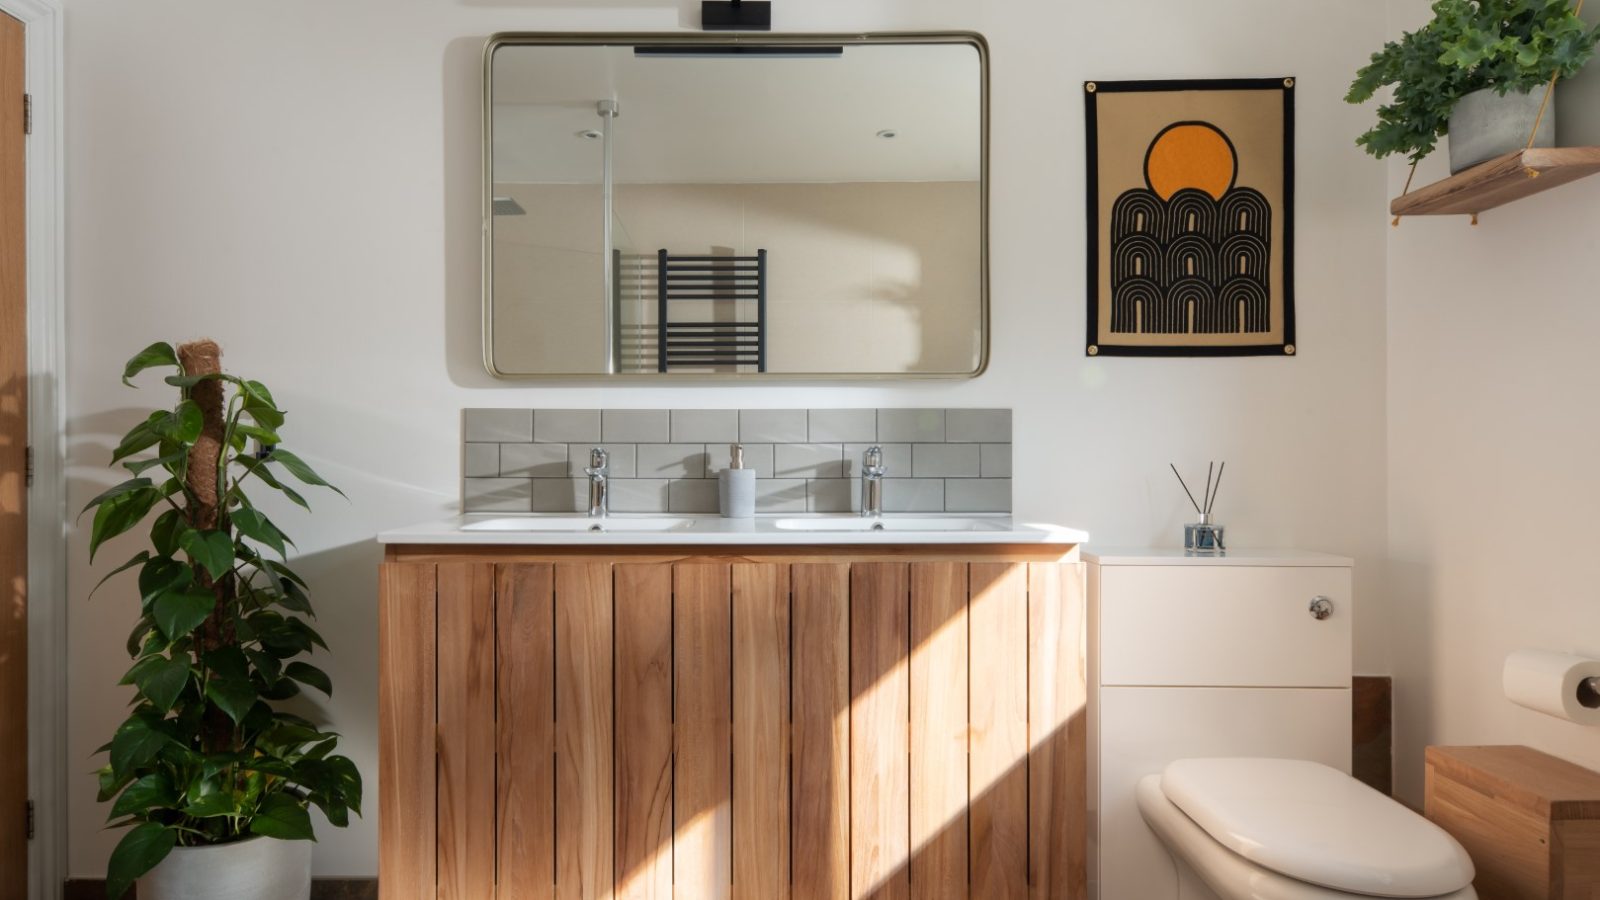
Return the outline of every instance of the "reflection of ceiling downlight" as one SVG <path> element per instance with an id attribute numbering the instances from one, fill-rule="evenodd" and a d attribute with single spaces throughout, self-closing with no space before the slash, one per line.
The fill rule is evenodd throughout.
<path id="1" fill-rule="evenodd" d="M 898 131 L 894 129 L 885 129 L 877 132 L 876 137 L 887 140 L 891 140 L 898 137 Z"/>
<path id="2" fill-rule="evenodd" d="M 576 136 L 590 140 L 598 140 L 603 138 L 603 132 L 596 129 L 589 129 L 578 132 Z"/>

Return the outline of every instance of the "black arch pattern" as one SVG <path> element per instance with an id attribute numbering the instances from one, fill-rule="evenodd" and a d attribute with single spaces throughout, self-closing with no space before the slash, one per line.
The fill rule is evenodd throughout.
<path id="1" fill-rule="evenodd" d="M 1219 200 L 1202 191 L 1184 188 L 1165 200 L 1146 188 L 1129 189 L 1115 200 L 1110 216 L 1112 333 L 1195 334 L 1262 333 L 1270 331 L 1271 205 L 1261 193 L 1248 187 L 1233 187 Z"/>

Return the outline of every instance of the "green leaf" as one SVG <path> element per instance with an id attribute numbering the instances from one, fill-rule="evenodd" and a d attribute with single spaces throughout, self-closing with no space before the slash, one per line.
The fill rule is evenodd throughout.
<path id="1" fill-rule="evenodd" d="M 175 351 L 171 345 L 165 342 L 158 342 L 152 344 L 133 357 L 126 363 L 122 379 L 125 385 L 132 386 L 131 377 L 145 370 L 154 367 L 169 366 L 181 369 L 181 365 Z"/>
<path id="2" fill-rule="evenodd" d="M 297 456 L 280 447 L 274 449 L 267 457 L 267 462 L 275 462 L 281 465 L 295 477 L 302 482 L 310 485 L 327 487 L 344 496 L 343 492 L 326 481 L 307 464 Z"/>
<path id="3" fill-rule="evenodd" d="M 109 900 L 121 900 L 138 878 L 146 874 L 164 859 L 177 844 L 177 833 L 157 823 L 146 822 L 135 826 L 123 837 L 111 854 L 108 864 L 106 888 Z"/>
<path id="4" fill-rule="evenodd" d="M 303 803 L 284 793 L 274 793 L 263 799 L 256 815 L 251 821 L 250 828 L 251 833 L 285 840 L 315 840 L 309 814 Z"/>
<path id="5" fill-rule="evenodd" d="M 217 676 L 227 679 L 246 680 L 249 676 L 249 662 L 243 650 L 236 646 L 223 646 L 204 654 L 204 663 Z"/>
<path id="6" fill-rule="evenodd" d="M 184 445 L 193 444 L 200 436 L 204 423 L 203 414 L 198 404 L 189 399 L 185 399 L 178 405 L 174 427 L 168 437 Z"/>
<path id="7" fill-rule="evenodd" d="M 252 648 L 244 651 L 246 655 L 265 684 L 269 687 L 278 681 L 282 676 L 282 662 L 276 657 L 264 651 Z"/>
<path id="8" fill-rule="evenodd" d="M 182 388 L 189 388 L 206 381 L 217 380 L 238 381 L 234 377 L 219 373 L 208 373 L 195 375 L 179 375 L 167 376 L 164 380 L 167 384 Z"/>
<path id="9" fill-rule="evenodd" d="M 156 457 L 126 462 L 124 464 L 124 468 L 137 475 L 156 467 L 164 467 L 185 460 L 188 451 L 181 449 Z"/>
<path id="10" fill-rule="evenodd" d="M 161 499 L 159 491 L 146 485 L 119 494 L 101 503 L 97 511 L 91 528 L 90 555 L 91 561 L 99 547 L 109 540 L 126 532 L 138 524 Z"/>
<path id="11" fill-rule="evenodd" d="M 145 715 L 135 715 L 123 723 L 118 729 L 112 740 L 110 748 L 110 761 L 113 772 L 119 775 L 126 773 L 151 761 L 161 749 L 169 743 L 171 738 Z"/>
<path id="12" fill-rule="evenodd" d="M 315 666 L 302 662 L 296 661 L 288 664 L 284 671 L 285 675 L 304 684 L 317 688 L 323 693 L 331 697 L 332 691 L 331 680 L 327 674 Z"/>
<path id="13" fill-rule="evenodd" d="M 301 507 L 310 510 L 309 504 L 300 494 L 277 479 L 264 462 L 247 457 L 237 460 L 237 464 L 244 469 L 247 475 L 254 475 L 269 486 L 281 492 L 287 497 Z"/>
<path id="14" fill-rule="evenodd" d="M 133 780 L 133 776 L 129 774 L 117 775 L 108 764 L 97 771 L 98 785 L 97 802 L 104 803 L 111 800 L 128 784 Z"/>
<path id="15" fill-rule="evenodd" d="M 282 557 L 286 557 L 285 536 L 265 515 L 255 509 L 246 507 L 234 511 L 231 517 L 231 521 L 240 534 L 257 541 L 273 549 Z"/>
<path id="16" fill-rule="evenodd" d="M 135 566 L 147 562 L 150 558 L 149 551 L 141 551 L 131 559 L 114 569 L 98 581 L 94 588 L 89 593 L 90 598 L 109 580 L 116 575 L 128 570 Z"/>
<path id="17" fill-rule="evenodd" d="M 216 606 L 217 598 L 208 591 L 192 591 L 182 592 L 170 591 L 158 595 L 152 603 L 152 613 L 163 634 L 171 641 L 187 635 L 207 619 Z"/>
<path id="18" fill-rule="evenodd" d="M 170 711 L 187 684 L 191 671 L 186 656 L 182 658 L 151 657 L 155 662 L 139 671 L 135 677 L 135 681 L 141 694 L 163 713 Z"/>
<path id="19" fill-rule="evenodd" d="M 165 772 L 158 771 L 146 775 L 131 783 L 120 795 L 113 806 L 109 818 L 144 815 L 151 807 L 169 807 L 176 803 L 177 797 L 169 777 Z"/>
<path id="20" fill-rule="evenodd" d="M 182 514 L 177 509 L 169 509 L 156 518 L 152 525 L 150 535 L 158 555 L 169 557 L 175 555 L 181 547 L 180 539 L 184 531 L 188 530 L 188 525 Z"/>
<path id="21" fill-rule="evenodd" d="M 152 487 L 154 482 L 148 478 L 133 478 L 107 489 L 86 504 L 79 514 L 79 518 L 89 510 L 115 497 L 134 491 Z"/>
<path id="22" fill-rule="evenodd" d="M 186 591 L 194 582 L 194 570 L 187 565 L 169 557 L 163 556 L 150 559 L 141 571 L 139 577 L 139 586 L 142 602 L 147 605 L 157 597 L 165 593 Z"/>
<path id="23" fill-rule="evenodd" d="M 255 687 L 246 679 L 212 678 L 206 682 L 205 695 L 236 723 L 241 722 L 258 699 Z"/>
<path id="24" fill-rule="evenodd" d="M 114 451 L 111 461 L 113 464 L 160 443 L 163 438 L 157 426 L 170 418 L 172 414 L 166 411 L 158 411 L 153 413 L 143 422 L 136 426 L 127 433 Z"/>
<path id="25" fill-rule="evenodd" d="M 231 570 L 234 560 L 234 548 L 230 535 L 222 531 L 195 531 L 191 530 L 183 534 L 180 538 L 181 547 L 197 565 L 204 567 L 214 580 L 220 579 Z"/>
<path id="26" fill-rule="evenodd" d="M 238 815 L 240 810 L 237 798 L 231 791 L 215 791 L 204 795 L 186 805 L 183 810 L 184 814 L 197 818 L 206 818 Z"/>

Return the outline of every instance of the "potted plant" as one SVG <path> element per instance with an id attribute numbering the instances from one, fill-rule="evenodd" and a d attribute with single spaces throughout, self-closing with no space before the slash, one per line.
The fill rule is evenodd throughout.
<path id="1" fill-rule="evenodd" d="M 1358 72 L 1345 100 L 1363 104 L 1384 86 L 1394 85 L 1393 97 L 1378 109 L 1378 123 L 1356 141 L 1378 159 L 1394 153 L 1406 154 L 1414 166 L 1433 150 L 1439 137 L 1449 133 L 1452 173 L 1524 147 L 1539 122 L 1536 146 L 1554 145 L 1554 109 L 1544 107 L 1544 87 L 1578 72 L 1591 57 L 1600 29 L 1587 27 L 1565 0 L 1438 0 L 1431 6 L 1435 17 L 1422 28 L 1386 45 Z"/>
<path id="2" fill-rule="evenodd" d="M 289 538 L 255 505 L 248 490 L 267 488 L 309 509 L 290 481 L 333 488 L 299 458 L 277 445 L 284 416 L 265 385 L 221 372 L 218 346 L 206 340 L 175 349 L 164 342 L 150 346 L 126 363 L 124 381 L 149 368 L 176 369 L 165 381 L 179 392 L 175 406 L 153 412 L 124 436 L 112 457 L 134 476 L 92 499 L 91 558 L 106 542 L 150 518 L 149 545 L 110 574 L 137 568 L 141 615 L 126 644 L 134 662 L 122 682 L 135 690 L 131 712 L 105 747 L 110 762 L 99 772 L 101 802 L 111 801 L 110 826 L 128 828 L 108 860 L 107 892 L 117 900 L 137 881 L 139 900 L 194 900 L 229 897 L 263 900 L 305 900 L 310 888 L 311 805 L 341 828 L 360 807 L 362 780 L 352 760 L 333 753 L 339 737 L 275 705 L 309 686 L 330 695 L 329 676 L 299 657 L 327 645 L 312 626 L 305 581 L 285 563 Z"/>

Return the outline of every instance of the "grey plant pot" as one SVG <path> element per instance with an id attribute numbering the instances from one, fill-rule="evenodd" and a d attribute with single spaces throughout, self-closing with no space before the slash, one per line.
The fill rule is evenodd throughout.
<path id="1" fill-rule="evenodd" d="M 210 846 L 174 849 L 163 861 L 137 883 L 138 900 L 310 900 L 312 841 L 285 841 L 261 836 L 232 843 Z"/>
<path id="2" fill-rule="evenodd" d="M 1451 172 L 1457 173 L 1510 152 L 1526 148 L 1546 92 L 1542 88 L 1525 93 L 1509 93 L 1502 96 L 1490 88 L 1465 95 L 1457 103 L 1448 121 L 1448 142 Z M 1555 105 L 1552 100 L 1539 124 L 1533 147 L 1551 147 L 1555 145 Z"/>

